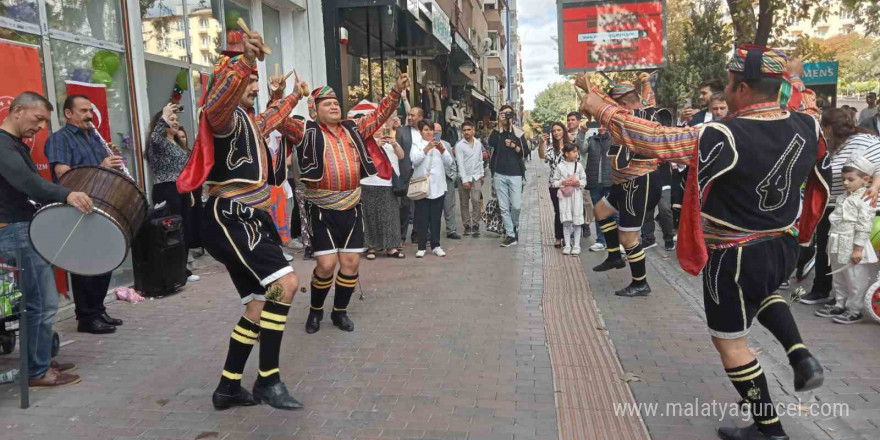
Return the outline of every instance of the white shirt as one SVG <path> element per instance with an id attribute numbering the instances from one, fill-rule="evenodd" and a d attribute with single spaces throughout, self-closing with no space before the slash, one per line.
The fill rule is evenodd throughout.
<path id="1" fill-rule="evenodd" d="M 395 174 L 399 175 L 399 160 L 394 150 L 394 146 L 389 143 L 385 143 L 381 147 L 385 153 L 391 164 Z M 369 186 L 377 186 L 392 187 L 392 179 L 383 179 L 376 174 L 376 175 L 366 177 L 361 179 L 361 184 Z"/>
<path id="2" fill-rule="evenodd" d="M 479 139 L 473 138 L 473 146 L 464 139 L 459 140 L 454 149 L 458 172 L 462 182 L 471 182 L 476 181 L 484 177 L 484 170 L 482 154 L 483 146 Z"/>
<path id="3" fill-rule="evenodd" d="M 429 143 L 420 136 L 413 139 L 413 147 L 410 153 L 410 157 L 414 171 L 412 177 L 414 178 L 429 175 L 429 186 L 427 199 L 435 199 L 444 196 L 447 190 L 445 167 L 452 165 L 453 160 L 448 149 L 441 154 L 436 148 L 431 150 L 427 155 L 423 152 Z M 431 169 L 427 170 L 430 162 Z"/>

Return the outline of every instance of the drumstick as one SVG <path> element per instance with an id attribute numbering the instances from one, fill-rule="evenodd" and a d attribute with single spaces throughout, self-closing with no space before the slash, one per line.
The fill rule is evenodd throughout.
<path id="1" fill-rule="evenodd" d="M 82 213 L 80 218 L 74 226 L 71 231 L 58 250 L 52 259 L 49 264 L 54 266 L 54 263 L 57 258 L 64 249 L 81 222 L 84 218 L 86 214 Z"/>
<path id="2" fill-rule="evenodd" d="M 280 67 L 279 63 L 275 63 L 274 66 L 274 76 L 279 76 L 280 74 Z"/>
<path id="3" fill-rule="evenodd" d="M 242 30 L 249 34 L 251 33 L 251 32 L 249 28 L 243 19 L 243 18 L 239 17 L 237 23 Z M 271 54 L 271 50 L 265 45 L 264 44 L 262 49 L 264 53 L 265 54 Z"/>

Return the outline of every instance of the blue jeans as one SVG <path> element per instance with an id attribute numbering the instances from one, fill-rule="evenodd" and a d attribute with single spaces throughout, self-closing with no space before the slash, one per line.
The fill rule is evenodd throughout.
<path id="1" fill-rule="evenodd" d="M 496 174 L 493 177 L 494 184 L 503 221 L 505 230 L 508 236 L 515 237 L 515 232 L 518 225 L 522 205 L 523 187 L 523 178 L 520 176 L 511 176 Z"/>
<path id="2" fill-rule="evenodd" d="M 610 188 L 608 187 L 602 187 L 598 188 L 590 188 L 589 190 L 592 202 L 595 207 L 602 198 L 608 195 Z M 606 245 L 606 241 L 604 235 L 601 230 L 598 221 L 595 222 L 596 238 L 597 242 Z"/>
<path id="3" fill-rule="evenodd" d="M 48 370 L 51 358 L 54 317 L 58 309 L 58 295 L 55 284 L 54 270 L 35 250 L 30 243 L 28 234 L 29 222 L 17 222 L 0 229 L 0 253 L 7 262 L 13 262 L 20 270 L 21 289 L 25 300 L 27 315 L 27 352 L 29 378 L 42 378 Z"/>

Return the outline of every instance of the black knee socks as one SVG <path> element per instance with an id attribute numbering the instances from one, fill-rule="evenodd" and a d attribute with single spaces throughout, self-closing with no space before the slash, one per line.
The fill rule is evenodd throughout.
<path id="1" fill-rule="evenodd" d="M 249 355 L 258 338 L 260 331 L 260 327 L 256 324 L 242 316 L 232 332 L 227 357 L 221 377 L 219 390 L 224 394 L 236 394 L 239 387 L 244 369 Z"/>
<path id="2" fill-rule="evenodd" d="M 260 325 L 260 343 L 258 383 L 270 384 L 280 380 L 279 367 L 279 359 L 282 336 L 285 327 L 290 304 L 272 301 L 266 301 L 261 314 Z"/>
<path id="3" fill-rule="evenodd" d="M 640 242 L 639 244 L 632 248 L 626 250 L 626 255 L 630 266 L 632 277 L 632 284 L 641 284 L 646 283 L 646 266 L 645 262 L 646 254 Z"/>
<path id="4" fill-rule="evenodd" d="M 802 360 L 810 356 L 810 354 L 803 342 L 796 323 L 791 313 L 789 306 L 783 297 L 779 295 L 771 295 L 763 300 L 757 312 L 757 317 L 760 323 L 770 331 L 785 348 L 791 365 L 793 366 Z"/>
<path id="5" fill-rule="evenodd" d="M 620 244 L 617 225 L 612 216 L 603 220 L 599 220 L 598 222 L 601 232 L 603 233 L 606 240 L 606 245 L 608 254 L 607 256 L 609 260 L 613 260 L 621 258 L 620 253 Z"/>
<path id="6" fill-rule="evenodd" d="M 317 273 L 313 272 L 311 284 L 311 310 L 316 311 L 323 310 L 323 306 L 330 289 L 333 283 L 333 279 L 332 276 L 327 278 L 322 278 L 317 275 Z"/>
<path id="7" fill-rule="evenodd" d="M 749 409 L 761 432 L 767 435 L 784 437 L 785 433 L 775 411 L 770 395 L 766 377 L 758 361 L 755 359 L 746 365 L 725 370 L 739 394 L 749 405 Z"/>
<path id="8" fill-rule="evenodd" d="M 334 312 L 345 312 L 349 303 L 358 281 L 358 274 L 350 275 L 344 275 L 341 271 L 337 273 L 336 280 L 336 285 L 334 297 Z"/>

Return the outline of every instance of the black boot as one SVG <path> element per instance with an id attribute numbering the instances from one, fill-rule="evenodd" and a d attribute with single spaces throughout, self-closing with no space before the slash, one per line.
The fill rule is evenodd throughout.
<path id="1" fill-rule="evenodd" d="M 621 269 L 627 267 L 625 262 L 622 258 L 616 257 L 606 259 L 600 264 L 591 269 L 595 272 L 603 272 L 614 269 Z"/>
<path id="2" fill-rule="evenodd" d="M 794 386 L 796 392 L 800 392 L 812 390 L 821 386 L 824 381 L 824 374 L 823 369 L 815 357 L 811 356 L 803 359 L 793 366 L 794 372 Z"/>
<path id="3" fill-rule="evenodd" d="M 310 309 L 306 324 L 305 325 L 305 329 L 308 334 L 313 334 L 320 330 L 320 322 L 323 318 L 323 310 L 318 310 Z"/>
<path id="4" fill-rule="evenodd" d="M 349 332 L 354 331 L 354 324 L 348 316 L 346 311 L 333 311 L 331 314 L 331 318 L 333 325 L 339 328 L 344 331 Z"/>
<path id="5" fill-rule="evenodd" d="M 304 407 L 300 402 L 291 396 L 283 383 L 279 380 L 271 384 L 262 384 L 258 381 L 254 384 L 253 393 L 254 398 L 259 404 L 264 402 L 275 408 L 285 410 L 299 410 Z"/>
<path id="6" fill-rule="evenodd" d="M 213 405 L 216 410 L 224 410 L 236 406 L 253 406 L 258 404 L 250 392 L 239 386 L 237 391 L 231 394 L 227 391 L 221 391 L 221 384 L 215 391 L 212 396 L 212 401 Z"/>
<path id="7" fill-rule="evenodd" d="M 636 282 L 629 284 L 626 288 L 616 291 L 615 294 L 617 296 L 629 297 L 646 296 L 651 293 L 651 289 L 647 282 L 635 283 Z"/>
<path id="8" fill-rule="evenodd" d="M 728 440 L 789 440 L 789 436 L 772 436 L 762 433 L 758 428 L 757 424 L 754 424 L 746 428 L 728 427 L 722 427 L 718 429 L 718 435 L 721 439 Z"/>

